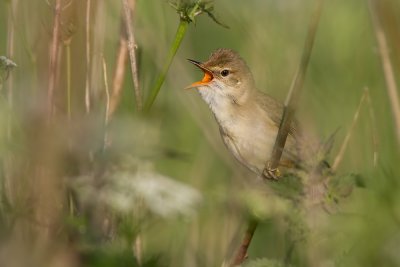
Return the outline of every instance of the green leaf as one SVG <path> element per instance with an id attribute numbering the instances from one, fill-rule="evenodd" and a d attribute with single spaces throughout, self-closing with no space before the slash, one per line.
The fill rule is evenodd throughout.
<path id="1" fill-rule="evenodd" d="M 225 28 L 229 28 L 227 25 L 218 20 L 213 12 L 214 10 L 214 1 L 205 1 L 197 0 L 199 1 L 181 0 L 174 0 L 176 1 L 169 0 L 168 2 L 171 7 L 176 10 L 179 15 L 181 20 L 189 22 L 195 22 L 195 17 L 196 17 L 202 14 L 206 14 L 216 23 L 221 26 Z"/>
<path id="2" fill-rule="evenodd" d="M 209 4 L 210 3 L 204 3 L 200 5 L 200 7 L 204 13 L 206 13 L 214 22 L 223 27 L 229 29 L 229 26 L 228 26 L 220 21 L 216 18 L 212 11 L 214 10 L 214 6 Z"/>
<path id="3" fill-rule="evenodd" d="M 279 181 L 272 181 L 267 184 L 273 189 L 276 194 L 284 198 L 294 200 L 298 200 L 302 198 L 303 196 L 303 185 L 300 178 L 296 176 L 291 174 L 287 174 L 279 178 Z"/>
<path id="4" fill-rule="evenodd" d="M 360 175 L 349 173 L 350 174 L 346 174 L 339 176 L 333 177 L 330 181 L 328 185 L 328 196 L 337 199 L 346 197 L 350 195 L 352 191 L 355 186 L 360 187 L 364 187 L 363 181 Z"/>

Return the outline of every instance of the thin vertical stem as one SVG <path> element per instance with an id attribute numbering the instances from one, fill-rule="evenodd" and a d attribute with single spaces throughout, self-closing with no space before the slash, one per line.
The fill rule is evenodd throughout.
<path id="1" fill-rule="evenodd" d="M 351 137 L 354 130 L 354 128 L 358 120 L 361 108 L 367 96 L 367 89 L 365 89 L 358 106 L 354 115 L 353 120 L 349 129 L 342 144 L 331 168 L 333 172 L 335 171 L 341 162 L 343 158 L 344 154 L 346 150 Z"/>
<path id="2" fill-rule="evenodd" d="M 91 0 L 87 0 L 86 5 L 86 72 L 85 93 L 85 104 L 86 112 L 88 113 L 90 112 L 91 102 L 91 84 L 90 79 L 91 61 L 91 57 L 90 52 L 91 54 L 90 45 L 91 47 L 90 40 L 90 28 L 91 18 L 90 14 L 91 8 Z"/>
<path id="3" fill-rule="evenodd" d="M 69 41 L 67 44 L 66 42 L 66 67 L 67 85 L 67 115 L 69 122 L 71 119 L 71 49 Z"/>
<path id="4" fill-rule="evenodd" d="M 15 189 L 16 183 L 13 178 L 12 171 L 10 173 L 10 168 L 13 169 L 13 158 L 10 152 L 6 157 L 2 157 L 1 168 L 3 168 L 4 179 L 2 179 L 2 183 L 0 186 L 2 186 L 4 191 L 4 198 L 12 203 L 14 199 L 15 195 Z M 10 4 L 9 9 L 7 25 L 7 56 L 13 60 L 14 55 L 15 35 L 15 11 L 17 10 L 18 0 L 13 0 L 8 4 Z M 7 123 L 6 127 L 7 133 L 7 140 L 10 141 L 13 135 L 12 126 L 12 120 L 13 98 L 13 75 L 11 70 L 8 74 L 7 72 L 8 78 L 7 83 L 5 88 L 7 89 L 7 103 L 8 107 L 7 118 Z M 2 82 L 0 80 L 0 85 Z"/>
<path id="5" fill-rule="evenodd" d="M 13 59 L 14 55 L 15 32 L 15 12 L 17 7 L 18 1 L 19 0 L 13 0 L 10 4 L 10 8 L 8 18 L 7 42 L 7 57 Z M 8 75 L 7 88 L 7 99 L 9 111 L 11 111 L 13 107 L 13 76 L 12 72 L 10 72 L 6 75 Z M 8 113 L 7 118 L 7 138 L 10 139 L 12 135 L 11 125 L 11 121 L 12 119 L 10 113 Z"/>
<path id="6" fill-rule="evenodd" d="M 118 50 L 117 55 L 116 65 L 114 73 L 112 87 L 112 91 L 110 99 L 110 106 L 108 112 L 108 118 L 110 119 L 116 110 L 121 98 L 122 88 L 123 83 L 126 70 L 126 65 L 125 65 L 127 58 L 128 54 L 127 43 L 124 30 L 121 29 L 119 46 Z"/>
<path id="7" fill-rule="evenodd" d="M 107 68 L 106 62 L 104 56 L 102 56 L 102 57 L 103 75 L 105 87 L 106 97 L 106 104 L 105 121 L 105 125 L 107 125 L 109 120 L 109 116 L 110 100 L 110 96 L 108 83 Z"/>
<path id="8" fill-rule="evenodd" d="M 375 115 L 373 107 L 372 102 L 370 95 L 369 89 L 370 88 L 366 87 L 367 93 L 366 99 L 368 107 L 369 117 L 372 130 L 372 134 L 373 150 L 374 150 L 373 155 L 373 162 L 375 168 L 377 166 L 378 158 L 378 149 L 379 143 L 376 125 Z"/>
<path id="9" fill-rule="evenodd" d="M 60 26 L 61 4 L 61 0 L 56 0 L 54 8 L 54 18 L 52 34 L 52 38 L 50 50 L 49 76 L 47 102 L 47 107 L 48 117 L 51 118 L 53 111 L 53 102 L 56 79 L 57 60 L 59 47 L 59 36 Z"/>
<path id="10" fill-rule="evenodd" d="M 394 73 L 389 54 L 389 50 L 385 34 L 383 30 L 378 16 L 374 7 L 374 0 L 369 0 L 369 8 L 371 16 L 373 26 L 378 45 L 381 62 L 387 87 L 386 86 L 388 95 L 394 120 L 395 128 L 397 139 L 398 144 L 400 145 L 400 105 L 398 91 L 395 78 Z"/>
<path id="11" fill-rule="evenodd" d="M 244 236 L 242 241 L 233 261 L 230 265 L 232 267 L 241 265 L 246 258 L 247 258 L 247 254 L 248 248 L 251 242 L 258 224 L 259 223 L 255 220 L 249 220 L 248 224 L 247 229 Z"/>
<path id="12" fill-rule="evenodd" d="M 286 100 L 284 109 L 283 116 L 271 156 L 271 160 L 267 163 L 266 168 L 277 169 L 289 131 L 291 127 L 291 124 L 303 86 L 308 65 L 310 58 L 320 17 L 322 12 L 323 0 L 317 0 L 316 8 L 313 14 L 306 39 L 300 64 L 299 68 L 296 74 Z"/>
<path id="13" fill-rule="evenodd" d="M 135 237 L 133 244 L 133 251 L 138 265 L 141 266 L 142 266 L 143 258 L 142 260 L 143 248 L 142 239 L 140 233 Z"/>
<path id="14" fill-rule="evenodd" d="M 141 89 L 139 85 L 138 72 L 137 60 L 135 50 L 136 46 L 135 37 L 133 32 L 132 21 L 132 13 L 134 12 L 135 0 L 132 1 L 132 6 L 130 6 L 128 0 L 122 0 L 123 4 L 123 9 L 125 25 L 126 30 L 128 39 L 128 48 L 130 59 L 131 71 L 134 88 L 135 97 L 136 101 L 136 107 L 139 112 L 143 109 L 142 93 Z"/>
<path id="15" fill-rule="evenodd" d="M 107 65 L 103 54 L 102 59 L 103 74 L 105 89 L 106 97 L 105 114 L 104 123 L 105 127 L 103 143 L 103 149 L 107 149 L 106 148 L 109 144 L 108 134 L 108 130 L 107 128 L 109 120 L 110 97 L 109 87 L 108 84 Z"/>

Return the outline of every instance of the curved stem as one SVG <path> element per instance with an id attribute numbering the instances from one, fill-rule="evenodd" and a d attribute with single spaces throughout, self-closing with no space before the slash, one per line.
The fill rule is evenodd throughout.
<path id="1" fill-rule="evenodd" d="M 145 110 L 148 111 L 150 110 L 160 90 L 160 89 L 164 82 L 169 69 L 174 57 L 176 54 L 185 34 L 189 23 L 186 21 L 181 20 L 178 27 L 174 40 L 170 48 L 166 61 L 158 78 L 155 84 L 151 90 L 149 95 L 145 104 Z"/>
<path id="2" fill-rule="evenodd" d="M 146 101 L 145 106 L 145 111 L 149 111 L 151 108 L 160 90 L 160 89 L 164 82 L 169 69 L 176 54 L 185 35 L 189 24 L 194 18 L 198 14 L 200 1 L 202 0 L 198 0 L 189 13 L 188 16 L 190 20 L 183 19 L 181 18 L 180 22 L 173 41 L 169 50 L 167 58 L 160 74 L 155 84 L 152 88 Z"/>

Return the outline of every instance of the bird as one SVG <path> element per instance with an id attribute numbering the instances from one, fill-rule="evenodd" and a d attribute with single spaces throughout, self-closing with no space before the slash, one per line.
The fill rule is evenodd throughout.
<path id="1" fill-rule="evenodd" d="M 188 86 L 187 89 L 196 88 L 203 100 L 207 103 L 217 122 L 223 142 L 228 149 L 238 161 L 260 177 L 277 179 L 281 174 L 281 169 L 287 172 L 296 167 L 299 161 L 299 146 L 300 134 L 296 122 L 292 122 L 282 156 L 277 169 L 265 169 L 268 165 L 282 118 L 284 107 L 282 103 L 271 96 L 257 89 L 253 74 L 244 59 L 236 51 L 225 48 L 221 48 L 214 51 L 206 61 L 202 62 L 190 59 L 187 60 L 202 70 L 204 75 L 201 81 L 195 82 Z"/>

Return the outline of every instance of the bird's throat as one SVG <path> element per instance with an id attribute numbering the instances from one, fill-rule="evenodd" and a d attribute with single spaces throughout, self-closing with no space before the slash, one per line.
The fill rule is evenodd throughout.
<path id="1" fill-rule="evenodd" d="M 242 109 L 244 109 L 247 104 L 247 99 L 243 98 L 238 99 L 234 96 L 225 93 L 217 86 L 213 87 L 203 87 L 198 90 L 202 98 L 208 105 L 215 117 L 220 126 L 222 127 L 226 124 L 230 124 L 238 119 L 238 115 L 242 113 Z"/>

